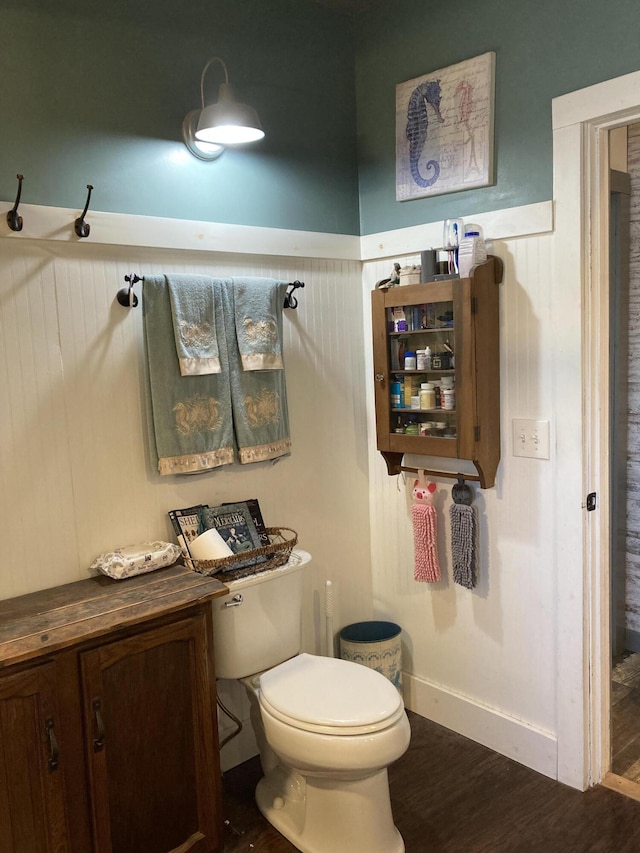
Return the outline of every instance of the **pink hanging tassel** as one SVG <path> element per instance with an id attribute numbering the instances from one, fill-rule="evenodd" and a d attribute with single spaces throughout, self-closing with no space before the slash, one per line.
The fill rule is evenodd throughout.
<path id="1" fill-rule="evenodd" d="M 412 507 L 412 520 L 413 524 L 415 561 L 414 566 L 414 577 L 416 581 L 435 583 L 441 581 L 441 571 L 438 559 L 437 548 L 437 518 L 436 511 L 431 502 L 435 484 L 430 484 L 425 488 L 420 488 L 417 483 L 414 489 L 414 499 L 428 501 L 427 503 L 414 503 Z"/>

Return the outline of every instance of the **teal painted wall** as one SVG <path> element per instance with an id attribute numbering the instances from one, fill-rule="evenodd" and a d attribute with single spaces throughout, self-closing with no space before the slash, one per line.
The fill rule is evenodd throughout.
<path id="1" fill-rule="evenodd" d="M 516 0 L 510 3 L 499 0 L 459 0 L 454 4 L 433 0 L 395 0 L 360 18 L 356 39 L 356 92 L 358 108 L 361 233 L 365 234 L 552 199 L 552 147 L 551 100 L 557 96 L 640 69 L 640 3 L 636 0 Z M 395 201 L 395 85 L 488 51 L 496 51 L 495 184 L 490 187 L 402 202 Z"/>
<path id="2" fill-rule="evenodd" d="M 356 146 L 353 32 L 348 20 L 307 0 L 74 0 L 0 0 L 0 198 L 14 200 L 17 172 L 25 174 L 22 202 L 75 209 L 84 207 L 87 183 L 95 185 L 91 208 L 104 211 L 357 235 L 359 226 Z M 199 107 L 201 70 L 212 55 L 224 57 L 238 95 L 257 108 L 268 136 L 262 142 L 227 152 L 216 162 L 204 163 L 191 156 L 181 142 L 181 122 L 188 111 Z M 223 78 L 217 66 L 208 71 L 205 90 L 212 101 Z"/>
<path id="3" fill-rule="evenodd" d="M 558 95 L 640 69 L 640 3 L 636 0 L 528 0 L 443 3 L 439 0 L 396 0 L 360 16 L 354 30 L 349 19 L 306 0 L 95 0 L 0 0 L 0 199 L 14 199 L 17 171 L 25 174 L 23 202 L 82 209 L 88 183 L 95 185 L 92 208 L 106 211 L 346 234 L 370 233 L 551 199 L 552 195 L 551 100 Z M 395 84 L 491 50 L 496 51 L 496 181 L 492 187 L 399 203 L 395 201 Z M 268 135 L 265 140 L 242 149 L 229 150 L 215 163 L 202 163 L 189 155 L 179 138 L 183 116 L 199 105 L 199 76 L 208 57 L 219 54 L 228 62 L 231 81 L 243 98 L 257 107 Z M 207 78 L 207 94 L 213 99 L 221 77 L 215 67 Z"/>

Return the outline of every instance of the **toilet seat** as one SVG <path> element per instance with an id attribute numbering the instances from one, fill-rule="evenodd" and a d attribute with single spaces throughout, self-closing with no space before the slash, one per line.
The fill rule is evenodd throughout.
<path id="1" fill-rule="evenodd" d="M 404 705 L 396 688 L 381 674 L 367 667 L 348 661 L 311 655 L 302 653 L 260 676 L 260 705 L 265 712 L 286 724 L 306 731 L 337 736 L 365 734 L 382 730 L 396 723 L 404 715 Z"/>

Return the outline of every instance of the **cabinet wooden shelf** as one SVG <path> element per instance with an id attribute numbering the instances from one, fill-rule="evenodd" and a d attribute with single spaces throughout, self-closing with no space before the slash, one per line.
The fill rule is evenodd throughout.
<path id="1" fill-rule="evenodd" d="M 503 267 L 500 258 L 489 256 L 487 262 L 476 268 L 469 278 L 446 280 L 372 291 L 373 354 L 376 416 L 377 447 L 385 459 L 389 475 L 400 473 L 404 454 L 412 454 L 473 461 L 482 488 L 493 487 L 500 456 L 499 304 L 499 288 Z M 455 407 L 451 409 L 438 408 L 429 410 L 409 408 L 409 397 L 419 393 L 419 377 L 432 383 L 440 377 L 453 377 L 455 392 Z M 405 369 L 397 354 L 403 338 L 412 350 L 429 346 L 433 353 L 439 345 L 444 356 L 447 347 L 453 350 L 454 366 L 450 369 Z M 391 383 L 403 381 L 402 396 L 405 406 L 393 405 Z M 406 331 L 396 329 L 397 314 L 408 316 L 413 327 Z M 415 328 L 420 324 L 428 328 Z"/>
<path id="2" fill-rule="evenodd" d="M 95 578 L 0 602 L 0 779 L 0 850 L 4 853 L 217 853 L 223 849 L 221 800 L 210 599 L 228 591 L 222 583 L 177 566 L 124 581 Z"/>

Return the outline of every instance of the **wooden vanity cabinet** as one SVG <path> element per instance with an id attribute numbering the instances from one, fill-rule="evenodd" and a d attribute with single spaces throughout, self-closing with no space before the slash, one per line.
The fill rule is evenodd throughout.
<path id="1" fill-rule="evenodd" d="M 489 256 L 487 262 L 475 268 L 470 278 L 450 279 L 372 291 L 372 321 L 377 447 L 386 461 L 389 475 L 400 473 L 404 454 L 411 454 L 473 461 L 481 487 L 493 487 L 500 455 L 499 287 L 503 268 L 500 258 Z M 449 410 L 442 407 L 412 409 L 404 391 L 407 383 L 417 395 L 420 383 L 443 383 L 452 380 L 455 391 L 455 406 Z M 402 360 L 402 349 L 413 351 L 429 346 L 433 363 L 428 368 L 418 366 L 407 369 Z M 402 383 L 401 404 L 395 399 L 392 383 Z M 409 329 L 397 329 L 397 317 L 405 317 Z"/>
<path id="2" fill-rule="evenodd" d="M 52 851 L 69 852 L 69 827 L 66 815 L 63 776 L 59 768 L 56 724 L 60 722 L 56 688 L 56 668 L 53 662 L 10 675 L 0 676 L 0 850 L 38 853 Z"/>
<path id="3" fill-rule="evenodd" d="M 0 603 L 0 852 L 9 853 L 217 853 L 223 849 L 221 799 L 210 599 L 227 591 L 222 583 L 178 566 L 126 581 L 95 578 Z"/>

